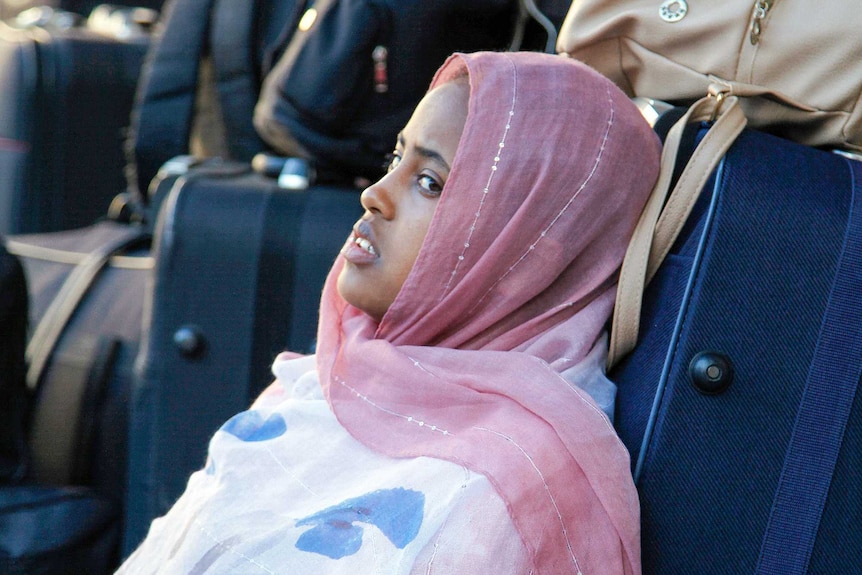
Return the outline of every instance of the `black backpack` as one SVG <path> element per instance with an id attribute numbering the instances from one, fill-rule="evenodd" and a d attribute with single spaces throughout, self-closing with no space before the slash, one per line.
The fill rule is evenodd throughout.
<path id="1" fill-rule="evenodd" d="M 512 41 L 519 13 L 519 2 L 511 0 L 319 0 L 306 10 L 288 41 L 282 55 L 266 79 L 255 111 L 254 124 L 262 138 L 280 153 L 310 159 L 320 179 L 348 182 L 359 176 L 372 180 L 382 176 L 383 160 L 429 85 L 435 71 L 452 52 L 507 49 Z"/>

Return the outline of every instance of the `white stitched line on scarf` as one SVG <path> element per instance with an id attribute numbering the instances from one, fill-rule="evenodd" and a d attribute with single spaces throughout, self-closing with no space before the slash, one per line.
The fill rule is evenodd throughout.
<path id="1" fill-rule="evenodd" d="M 467 249 L 469 249 L 471 242 L 478 220 L 480 216 L 493 179 L 498 167 L 503 151 L 508 133 L 511 127 L 511 123 L 515 108 L 517 89 L 517 70 L 511 60 L 507 56 L 513 69 L 513 88 L 512 101 L 510 109 L 503 134 L 494 157 L 494 162 L 491 167 L 491 171 L 485 186 L 473 221 L 469 229 L 469 233 L 462 250 L 456 261 L 453 269 L 441 295 L 438 301 L 442 301 L 443 297 L 447 294 L 461 264 L 464 260 Z"/>
<path id="2" fill-rule="evenodd" d="M 425 575 L 431 575 L 432 565 L 440 548 L 440 541 L 443 537 L 443 533 L 449 521 L 450 515 L 447 515 L 439 529 L 434 542 L 434 549 L 426 567 Z M 470 478 L 470 472 L 467 468 L 462 466 L 465 475 L 464 480 L 459 491 L 457 501 L 452 507 L 455 508 L 460 501 L 464 496 L 464 491 Z"/>
<path id="3" fill-rule="evenodd" d="M 369 398 L 361 393 L 339 377 L 333 375 L 333 379 L 341 385 L 349 390 L 355 395 L 370 405 L 386 413 L 403 419 L 410 423 L 413 423 L 430 431 L 440 433 L 447 436 L 455 436 L 452 433 L 435 425 L 430 425 L 425 422 L 403 414 L 396 412 L 377 404 Z"/>
<path id="4" fill-rule="evenodd" d="M 437 554 L 439 550 L 440 539 L 442 538 L 442 533 L 438 533 L 438 535 L 435 539 L 434 544 L 434 548 L 425 570 L 425 575 L 431 575 L 432 566 Z M 444 523 L 441 527 L 441 531 L 445 527 L 446 523 L 444 520 Z"/>
<path id="5" fill-rule="evenodd" d="M 440 379 L 438 376 L 431 372 L 426 369 L 419 361 L 408 355 L 407 358 L 413 362 L 414 366 L 418 368 L 425 373 L 429 375 L 438 379 Z"/>
<path id="6" fill-rule="evenodd" d="M 315 497 L 319 497 L 319 495 L 303 482 L 288 468 L 278 459 L 269 447 L 270 446 L 265 446 L 266 451 L 271 457 L 283 470 L 291 479 L 297 483 L 308 492 Z"/>
<path id="7" fill-rule="evenodd" d="M 597 171 L 600 164 L 608 141 L 611 128 L 614 122 L 615 112 L 609 87 L 607 89 L 608 100 L 610 107 L 610 115 L 607 124 L 606 132 L 604 133 L 600 148 L 595 159 L 593 167 L 581 185 L 560 211 L 545 229 L 541 232 L 539 236 L 527 249 L 522 255 L 505 273 L 501 275 L 487 291 L 477 301 L 469 313 L 471 313 L 476 309 L 495 288 L 500 282 L 504 279 L 531 253 L 574 202 L 581 192 L 585 189 L 592 179 Z"/>
<path id="8" fill-rule="evenodd" d="M 603 420 L 605 424 L 610 430 L 614 431 L 615 436 L 616 432 L 603 411 L 593 403 L 586 400 L 583 394 L 586 393 L 561 377 L 567 383 L 566 387 L 571 391 L 576 394 L 579 399 L 593 411 L 599 414 L 604 415 Z"/>
<path id="9" fill-rule="evenodd" d="M 602 415 L 602 420 L 607 428 L 613 431 L 613 436 L 617 437 L 619 445 L 622 446 L 622 441 L 618 439 L 618 436 L 615 430 L 611 424 L 606 414 L 592 402 L 587 400 L 584 396 L 585 392 L 572 384 L 562 377 L 557 374 L 560 378 L 566 384 L 566 388 L 575 394 L 581 402 L 585 404 L 590 409 L 598 414 Z"/>
<path id="10" fill-rule="evenodd" d="M 266 566 L 238 551 L 234 550 L 233 546 L 228 547 L 225 551 L 241 558 L 258 567 L 262 570 L 271 575 L 276 575 L 276 572 L 271 570 Z M 200 523 L 198 519 L 194 519 L 195 523 L 201 532 L 211 540 L 218 545 L 224 545 L 224 543 L 218 539 L 212 534 Z"/>
<path id="11" fill-rule="evenodd" d="M 370 544 L 372 552 L 372 557 L 373 563 L 376 567 L 375 571 L 379 575 L 381 574 L 380 555 L 380 551 L 377 544 L 377 533 L 375 529 L 368 529 L 368 535 Z"/>
<path id="12" fill-rule="evenodd" d="M 564 537 L 574 565 L 577 570 L 578 575 L 582 575 L 579 564 L 569 541 L 567 529 L 555 499 L 542 473 L 528 453 L 511 437 L 497 431 L 482 427 L 472 428 L 481 431 L 485 431 L 498 436 L 508 441 L 516 447 L 525 456 L 541 479 L 547 494 L 557 514 Z"/>
<path id="13" fill-rule="evenodd" d="M 602 415 L 601 419 L 606 427 L 613 432 L 612 436 L 617 438 L 617 442 L 622 446 L 622 442 L 613 426 L 608 419 L 606 414 L 596 405 L 592 401 L 587 399 L 588 394 L 580 388 L 570 382 L 554 369 L 544 360 L 537 357 L 532 357 L 537 361 L 545 368 L 559 379 L 563 383 L 565 388 L 571 392 L 584 404 L 590 409 L 596 413 Z"/>

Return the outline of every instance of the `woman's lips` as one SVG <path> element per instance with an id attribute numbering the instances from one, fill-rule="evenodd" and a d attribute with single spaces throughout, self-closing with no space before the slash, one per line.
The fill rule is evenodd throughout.
<path id="1" fill-rule="evenodd" d="M 354 227 L 341 252 L 347 261 L 359 265 L 371 263 L 377 259 L 379 255 L 373 241 L 373 233 L 368 223 L 361 219 Z"/>

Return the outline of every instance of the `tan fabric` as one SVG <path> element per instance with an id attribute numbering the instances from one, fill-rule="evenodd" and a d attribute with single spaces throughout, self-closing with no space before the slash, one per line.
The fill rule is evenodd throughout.
<path id="1" fill-rule="evenodd" d="M 827 4 L 798 0 L 692 0 L 662 3 L 658 0 L 574 0 L 562 27 L 557 50 L 583 61 L 609 77 L 628 94 L 672 101 L 692 101 L 706 95 L 709 84 L 718 79 L 731 85 L 733 95 L 748 96 L 740 101 L 751 126 L 809 145 L 862 150 L 862 10 L 857 0 L 836 0 Z M 685 16 L 672 23 L 661 18 L 661 6 L 673 11 L 686 6 Z M 760 35 L 752 34 L 759 25 Z"/>

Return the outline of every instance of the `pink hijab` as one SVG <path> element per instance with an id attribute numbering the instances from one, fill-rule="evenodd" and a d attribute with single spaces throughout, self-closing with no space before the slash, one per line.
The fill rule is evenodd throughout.
<path id="1" fill-rule="evenodd" d="M 470 85 L 468 116 L 449 177 L 417 261 L 393 304 L 379 324 L 341 299 L 334 284 L 344 262 L 338 257 L 323 290 L 317 361 L 324 392 L 342 426 L 368 447 L 392 457 L 432 456 L 461 464 L 488 477 L 504 501 L 538 573 L 640 573 L 639 506 L 626 452 L 607 418 L 589 397 L 559 374 L 582 363 L 598 344 L 613 304 L 615 279 L 631 232 L 657 175 L 660 143 L 626 96 L 593 70 L 572 60 L 540 53 L 484 53 L 453 55 L 437 73 L 431 88 L 468 73 Z"/>

